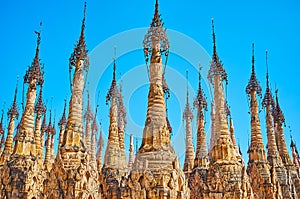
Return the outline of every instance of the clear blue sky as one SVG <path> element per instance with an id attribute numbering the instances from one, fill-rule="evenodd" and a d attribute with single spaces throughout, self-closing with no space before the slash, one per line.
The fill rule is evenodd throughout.
<path id="1" fill-rule="evenodd" d="M 178 1 L 160 0 L 160 12 L 167 28 L 170 39 L 171 53 L 169 59 L 166 77 L 172 93 L 169 103 L 169 117 L 174 130 L 173 140 L 177 154 L 183 159 L 184 155 L 182 116 L 183 106 L 185 102 L 185 70 L 190 69 L 189 84 L 191 88 L 190 104 L 195 96 L 191 94 L 197 89 L 197 76 L 196 69 L 200 61 L 203 66 L 205 82 L 208 58 L 212 51 L 211 26 L 211 18 L 215 18 L 215 25 L 218 53 L 229 76 L 228 99 L 235 125 L 236 137 L 242 148 L 243 156 L 247 157 L 248 138 L 250 133 L 250 121 L 248 104 L 245 90 L 251 71 L 251 43 L 255 42 L 256 72 L 264 92 L 265 88 L 265 50 L 269 49 L 269 62 L 270 80 L 273 91 L 278 87 L 280 103 L 286 118 L 287 126 L 291 126 L 293 137 L 299 143 L 300 90 L 298 77 L 300 73 L 300 65 L 298 60 L 300 40 L 300 10 L 299 2 L 294 0 L 282 1 L 198 1 L 194 0 Z M 0 103 L 6 101 L 6 110 L 11 103 L 17 75 L 22 78 L 28 65 L 30 65 L 34 56 L 36 41 L 34 30 L 39 30 L 39 22 L 43 21 L 42 40 L 40 57 L 45 66 L 44 98 L 49 100 L 53 96 L 53 108 L 56 114 L 56 122 L 61 115 L 63 107 L 63 100 L 66 96 L 70 97 L 68 70 L 68 59 L 73 50 L 73 46 L 79 37 L 84 1 L 1 1 L 0 16 L 2 20 L 0 38 L 2 63 L 1 61 L 2 76 L 0 80 Z M 146 113 L 146 103 L 148 88 L 147 83 L 147 76 L 142 49 L 143 36 L 152 19 L 154 10 L 154 0 L 106 1 L 87 1 L 86 39 L 91 58 L 91 71 L 89 75 L 91 86 L 95 85 L 100 92 L 100 107 L 98 116 L 103 122 L 103 133 L 107 137 L 108 121 L 108 108 L 105 104 L 105 96 L 110 85 L 112 68 L 113 47 L 117 46 L 117 61 L 118 71 L 123 74 L 123 86 L 128 122 L 126 140 L 128 149 L 128 134 L 133 133 L 136 137 L 141 137 Z M 264 111 L 260 113 L 263 134 L 265 138 Z M 210 101 L 208 85 L 203 82 L 206 94 Z M 289 146 L 289 129 L 285 128 L 286 138 Z M 206 126 L 209 133 L 210 120 L 207 112 L 208 120 Z M 21 91 L 17 97 L 21 103 Z M 194 122 L 194 134 L 196 129 Z"/>

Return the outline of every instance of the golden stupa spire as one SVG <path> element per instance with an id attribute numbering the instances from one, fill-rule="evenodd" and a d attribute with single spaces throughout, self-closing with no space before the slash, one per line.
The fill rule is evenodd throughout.
<path id="1" fill-rule="evenodd" d="M 123 102 L 122 87 L 122 82 L 120 79 L 119 90 L 119 91 L 117 95 L 118 114 L 118 129 L 119 137 L 120 155 L 120 160 L 125 167 L 125 164 L 127 168 L 125 149 L 125 128 L 127 123 L 126 116 L 126 110 Z"/>
<path id="2" fill-rule="evenodd" d="M 291 135 L 291 142 L 290 146 L 292 151 L 293 162 L 294 166 L 296 169 L 298 173 L 299 176 L 300 172 L 300 159 L 298 150 L 296 144 L 293 139 Z"/>
<path id="3" fill-rule="evenodd" d="M 86 8 L 86 2 L 84 8 L 84 16 L 82 22 L 81 33 L 78 41 L 74 48 L 74 52 L 70 55 L 69 64 L 70 74 L 73 67 L 75 70 L 73 75 L 73 79 L 71 83 L 72 93 L 69 105 L 69 111 L 68 118 L 64 135 L 62 146 L 62 152 L 67 151 L 71 152 L 76 151 L 83 150 L 84 146 L 82 146 L 83 141 L 81 137 L 83 133 L 83 123 L 82 118 L 83 102 L 82 95 L 84 87 L 86 77 L 84 75 L 84 71 L 87 72 L 89 64 L 88 57 L 88 52 L 86 48 L 84 32 L 85 30 Z M 79 163 L 80 161 L 75 160 Z"/>
<path id="4" fill-rule="evenodd" d="M 91 140 L 91 162 L 95 167 L 95 169 L 97 165 L 96 150 L 96 139 L 97 141 L 96 136 L 98 131 L 97 118 L 98 109 L 99 105 L 97 103 L 95 113 L 93 117 L 93 120 L 91 126 L 91 133 L 92 131 Z"/>
<path id="5" fill-rule="evenodd" d="M 287 167 L 292 165 L 292 162 L 290 157 L 288 153 L 286 142 L 284 135 L 284 132 L 283 125 L 285 125 L 285 118 L 280 106 L 278 96 L 278 89 L 275 91 L 276 95 L 275 107 L 273 111 L 274 122 L 275 130 L 276 141 L 280 157 L 281 157 L 283 164 Z"/>
<path id="6" fill-rule="evenodd" d="M 46 133 L 47 135 L 46 146 L 46 150 L 44 164 L 45 169 L 49 171 L 51 170 L 51 163 L 52 165 L 51 160 L 52 156 L 51 152 L 52 148 L 51 149 L 52 142 L 52 138 L 51 138 L 55 133 L 55 128 L 53 128 L 52 121 L 52 111 L 50 108 L 50 114 L 49 123 L 47 127 Z"/>
<path id="7" fill-rule="evenodd" d="M 96 153 L 97 166 L 99 173 L 102 169 L 102 156 L 104 144 L 104 141 L 103 136 L 101 122 L 100 125 L 100 133 L 97 145 L 97 155 Z"/>
<path id="8" fill-rule="evenodd" d="M 36 149 L 39 163 L 39 164 L 42 168 L 43 158 L 43 148 L 41 148 L 41 133 L 42 119 L 42 115 L 45 114 L 46 110 L 42 95 L 43 91 L 43 87 L 41 84 L 40 89 L 38 100 L 35 106 L 35 111 L 36 115 L 35 122 L 35 130 L 34 132 Z"/>
<path id="9" fill-rule="evenodd" d="M 253 190 L 256 194 L 258 198 L 274 198 L 276 193 L 271 187 L 271 175 L 263 142 L 259 116 L 259 106 L 257 96 L 261 97 L 261 92 L 262 90 L 258 81 L 256 77 L 255 70 L 254 45 L 252 43 L 252 71 L 250 79 L 248 84 L 246 88 L 246 93 L 250 99 L 251 129 L 251 140 L 250 145 L 248 149 L 249 158 L 247 170 L 248 176 L 249 174 L 251 185 L 252 183 Z M 270 184 L 267 186 L 263 185 Z"/>
<path id="10" fill-rule="evenodd" d="M 113 68 L 113 75 L 111 85 L 106 98 L 107 105 L 110 101 L 110 110 L 109 117 L 110 119 L 109 130 L 107 147 L 106 149 L 104 161 L 104 168 L 109 168 L 120 169 L 124 166 L 119 159 L 121 155 L 120 152 L 119 132 L 118 125 L 118 112 L 117 96 L 119 91 L 118 90 L 116 80 L 116 60 L 114 57 Z"/>
<path id="11" fill-rule="evenodd" d="M 5 134 L 5 130 L 4 130 L 5 128 L 3 123 L 4 115 L 4 108 L 3 106 L 2 113 L 2 114 L 0 122 L 0 135 L 2 135 L 0 142 L 0 153 L 2 153 L 2 146 L 3 146 L 5 141 L 4 140 L 5 135 L 3 134 Z"/>
<path id="12" fill-rule="evenodd" d="M 230 133 L 228 128 L 228 124 L 226 116 L 226 107 L 223 84 L 221 82 L 225 81 L 227 85 L 227 74 L 217 54 L 216 47 L 216 42 L 214 28 L 214 23 L 212 19 L 213 50 L 213 54 L 211 63 L 210 68 L 208 74 L 208 78 L 213 86 L 214 90 L 213 99 L 216 111 L 215 115 L 214 136 L 213 141 L 214 139 L 214 146 L 212 146 L 211 151 L 210 161 L 212 162 L 216 161 L 220 159 L 235 160 L 236 158 L 236 150 L 235 150 L 230 137 Z M 224 153 L 220 153 L 220 147 L 222 142 L 229 142 L 230 147 L 228 147 Z"/>
<path id="13" fill-rule="evenodd" d="M 133 136 L 131 133 L 130 138 L 130 146 L 129 151 L 128 170 L 130 171 L 132 168 L 134 162 L 135 156 L 134 149 Z"/>
<path id="14" fill-rule="evenodd" d="M 18 85 L 18 79 L 17 77 L 16 89 L 15 87 L 14 98 L 13 103 L 8 111 L 7 115 L 9 118 L 8 130 L 4 148 L 3 152 L 1 156 L 0 163 L 2 163 L 5 161 L 9 160 L 11 153 L 12 155 L 13 145 L 12 147 L 13 141 L 13 137 L 15 126 L 15 120 L 18 119 L 19 115 L 19 113 L 17 105 L 17 101 Z"/>
<path id="15" fill-rule="evenodd" d="M 58 124 L 60 129 L 59 136 L 58 152 L 59 154 L 60 152 L 60 148 L 62 144 L 63 140 L 63 137 L 67 121 L 66 118 L 66 104 L 67 100 L 65 98 L 64 102 L 64 106 L 63 113 L 61 119 L 60 119 Z"/>
<path id="16" fill-rule="evenodd" d="M 156 1 L 155 8 L 155 13 L 147 33 L 144 38 L 143 42 L 145 59 L 147 65 L 148 73 L 150 80 L 150 85 L 148 99 L 148 106 L 145 126 L 143 136 L 142 144 L 140 148 L 140 152 L 153 151 L 159 150 L 166 147 L 171 149 L 170 146 L 170 136 L 167 123 L 166 116 L 166 106 L 164 98 L 163 83 L 164 74 L 163 63 L 163 54 L 165 58 L 165 65 L 166 65 L 169 49 L 169 41 L 158 10 L 158 1 Z M 157 134 L 158 131 L 164 131 L 164 133 Z M 150 59 L 150 65 L 148 66 L 149 57 Z M 153 122 L 158 121 L 160 122 Z"/>
<path id="17" fill-rule="evenodd" d="M 264 150 L 264 147 L 262 139 L 262 135 L 260 126 L 259 111 L 259 107 L 258 103 L 257 96 L 261 97 L 261 92 L 262 90 L 256 77 L 255 70 L 254 61 L 255 63 L 254 54 L 254 44 L 252 44 L 252 71 L 250 79 L 248 84 L 246 88 L 246 92 L 250 100 L 251 122 L 251 140 L 250 145 L 248 150 L 249 156 L 249 163 L 256 162 L 266 162 L 266 154 Z"/>
<path id="18" fill-rule="evenodd" d="M 91 123 L 94 116 L 93 115 L 93 114 L 91 110 L 90 103 L 90 95 L 88 90 L 87 93 L 87 106 L 84 117 L 85 119 L 86 128 L 85 129 L 85 134 L 84 139 L 85 137 L 85 144 L 86 150 L 90 155 L 91 151 Z"/>
<path id="19" fill-rule="evenodd" d="M 24 79 L 24 83 L 28 83 L 28 90 L 26 96 L 26 105 L 21 119 L 18 136 L 16 138 L 16 143 L 15 143 L 13 155 L 21 155 L 37 157 L 36 147 L 34 139 L 34 106 L 36 98 L 36 87 L 43 84 L 44 80 L 42 68 L 39 57 L 39 53 L 41 38 L 41 31 L 35 31 L 35 34 L 37 34 L 37 44 L 35 56 L 33 61 L 31 65 L 26 72 Z"/>
<path id="20" fill-rule="evenodd" d="M 198 90 L 197 95 L 193 104 L 195 109 L 197 109 L 197 142 L 196 149 L 195 162 L 195 166 L 206 168 L 207 168 L 208 164 L 208 155 L 206 139 L 205 126 L 205 119 L 204 114 L 205 116 L 205 111 L 207 111 L 207 101 L 202 88 L 201 79 L 202 79 L 201 75 L 201 71 L 202 67 L 200 65 L 199 70 Z"/>
<path id="21" fill-rule="evenodd" d="M 193 118 L 193 114 L 191 109 L 190 106 L 189 101 L 188 82 L 188 71 L 186 71 L 186 79 L 187 83 L 186 97 L 186 105 L 183 114 L 183 120 L 185 120 L 186 124 L 185 132 L 186 136 L 185 145 L 185 159 L 184 163 L 183 170 L 186 174 L 187 177 L 192 170 L 194 166 L 194 162 L 195 156 L 193 142 L 192 129 L 192 125 L 191 123 Z"/>

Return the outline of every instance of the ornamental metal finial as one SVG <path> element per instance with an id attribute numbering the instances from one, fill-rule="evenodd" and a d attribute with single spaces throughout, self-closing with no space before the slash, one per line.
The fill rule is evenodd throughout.
<path id="1" fill-rule="evenodd" d="M 69 59 L 69 70 L 73 69 L 71 68 L 76 68 L 78 67 L 78 63 L 79 61 L 83 61 L 83 69 L 86 71 L 88 71 L 89 62 L 88 57 L 88 50 L 86 49 L 85 36 L 84 37 L 85 29 L 86 11 L 86 3 L 85 1 L 84 8 L 84 15 L 82 20 L 81 33 L 78 41 L 74 48 L 74 51 Z"/>
<path id="2" fill-rule="evenodd" d="M 273 115 L 274 117 L 274 121 L 278 123 L 282 124 L 284 123 L 285 125 L 285 118 L 283 113 L 279 104 L 278 95 L 278 90 L 277 88 L 275 92 L 276 96 L 276 105 L 274 109 Z"/>
<path id="3" fill-rule="evenodd" d="M 66 116 L 66 107 L 67 101 L 68 100 L 64 99 L 64 107 L 62 116 L 58 124 L 60 126 L 65 125 L 67 123 Z"/>
<path id="4" fill-rule="evenodd" d="M 249 80 L 248 84 L 246 88 L 246 92 L 249 96 L 250 95 L 252 91 L 256 91 L 256 92 L 260 98 L 261 96 L 262 98 L 262 90 L 260 85 L 256 77 L 255 71 L 255 67 L 254 62 L 255 64 L 254 51 L 254 43 L 252 43 L 252 71 L 251 76 Z"/>
<path id="5" fill-rule="evenodd" d="M 8 111 L 7 116 L 10 118 L 15 117 L 17 120 L 19 116 L 19 113 L 17 105 L 17 100 L 18 84 L 19 77 L 18 75 L 16 82 L 16 86 L 14 94 L 14 99 L 12 104 L 9 110 Z"/>
<path id="6" fill-rule="evenodd" d="M 273 109 L 275 106 L 274 100 L 273 98 L 270 87 L 269 86 L 269 80 L 268 63 L 268 51 L 266 51 L 266 91 L 262 102 L 262 106 L 265 107 L 268 105 L 271 105 Z"/>
<path id="7" fill-rule="evenodd" d="M 227 74 L 224 68 L 222 63 L 219 59 L 218 54 L 217 56 L 216 43 L 216 38 L 214 29 L 214 19 L 212 19 L 212 29 L 213 47 L 213 52 L 211 64 L 208 74 L 208 78 L 209 80 L 213 85 L 213 81 L 216 76 L 220 76 L 221 77 L 221 81 L 225 81 L 227 85 L 228 81 Z"/>
<path id="8" fill-rule="evenodd" d="M 40 45 L 41 41 L 41 34 L 42 24 L 40 21 L 40 30 L 38 31 L 34 31 L 34 32 L 37 36 L 37 43 L 35 56 L 31 66 L 28 67 L 28 69 L 25 74 L 24 79 L 24 83 L 33 84 L 36 82 L 36 85 L 42 85 L 44 81 L 43 74 L 45 73 L 42 71 L 43 67 L 40 63 L 39 54 Z"/>
<path id="9" fill-rule="evenodd" d="M 44 114 L 46 110 L 45 105 L 43 102 L 42 94 L 43 92 L 43 84 L 42 86 L 41 84 L 40 89 L 38 100 L 35 106 L 35 113 L 41 112 L 39 113 Z"/>
<path id="10" fill-rule="evenodd" d="M 189 99 L 188 84 L 188 70 L 186 70 L 186 88 L 187 86 L 186 90 L 187 88 L 186 93 L 186 104 L 183 114 L 183 119 L 187 119 L 185 120 L 191 119 L 193 118 L 193 114 L 190 107 L 189 103 Z"/>
<path id="11" fill-rule="evenodd" d="M 111 85 L 106 97 L 106 104 L 108 104 L 109 100 L 110 102 L 113 96 L 116 97 L 117 97 L 117 92 L 116 77 L 116 48 L 114 49 L 115 53 L 115 57 L 113 59 L 113 76 Z"/>
<path id="12" fill-rule="evenodd" d="M 165 28 L 162 26 L 164 25 L 162 21 L 161 16 L 159 13 L 158 6 L 158 0 L 156 0 L 154 17 L 153 18 L 147 33 L 145 36 L 143 41 L 144 53 L 146 64 L 150 60 L 148 59 L 152 57 L 153 53 L 155 53 L 158 51 L 166 57 L 165 65 L 166 65 L 169 52 L 169 43 Z"/>
<path id="13" fill-rule="evenodd" d="M 202 78 L 201 73 L 202 67 L 200 64 L 199 69 L 199 76 L 198 91 L 197 95 L 193 104 L 194 108 L 195 108 L 199 109 L 198 108 L 202 110 L 207 111 L 207 101 L 202 88 L 201 81 Z"/>

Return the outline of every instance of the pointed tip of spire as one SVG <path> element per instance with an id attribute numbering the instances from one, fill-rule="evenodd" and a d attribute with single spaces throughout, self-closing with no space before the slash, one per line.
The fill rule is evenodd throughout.
<path id="1" fill-rule="evenodd" d="M 255 61 L 254 50 L 254 43 L 252 43 L 252 73 L 254 73 L 254 65 Z"/>
<path id="2" fill-rule="evenodd" d="M 186 84 L 187 88 L 185 89 L 187 89 L 186 91 L 186 95 L 187 105 L 189 103 L 188 98 L 189 100 L 189 94 L 188 81 L 188 70 L 186 70 Z"/>

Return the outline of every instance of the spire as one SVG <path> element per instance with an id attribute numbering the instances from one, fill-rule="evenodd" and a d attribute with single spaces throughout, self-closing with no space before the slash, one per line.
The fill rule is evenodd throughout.
<path id="1" fill-rule="evenodd" d="M 39 165 L 42 169 L 43 157 L 43 150 L 41 147 L 41 132 L 42 119 L 42 115 L 45 114 L 46 110 L 45 104 L 44 104 L 42 95 L 43 91 L 43 84 L 40 85 L 40 89 L 39 96 L 37 102 L 35 106 L 35 114 L 36 112 L 35 125 L 34 135 L 35 139 L 35 145 L 38 158 Z"/>
<path id="2" fill-rule="evenodd" d="M 200 65 L 199 67 L 198 92 L 193 104 L 194 108 L 198 109 L 197 110 L 197 141 L 196 150 L 195 163 L 198 167 L 202 167 L 207 168 L 208 164 L 208 153 L 206 143 L 205 123 L 205 119 L 204 115 L 207 110 L 207 102 L 206 98 L 202 89 L 201 80 L 202 79 L 201 74 L 202 67 Z"/>
<path id="3" fill-rule="evenodd" d="M 262 102 L 262 106 L 265 107 L 269 105 L 272 107 L 270 108 L 274 108 L 274 101 L 269 85 L 269 80 L 268 63 L 268 51 L 266 51 L 266 91 Z"/>
<path id="4" fill-rule="evenodd" d="M 93 121 L 91 127 L 92 132 L 91 147 L 91 162 L 96 168 L 97 163 L 96 150 L 96 135 L 98 131 L 97 118 L 97 114 L 99 105 L 98 102 L 97 103 L 94 116 L 93 117 Z M 99 95 L 98 93 L 98 97 L 99 99 Z"/>
<path id="5" fill-rule="evenodd" d="M 28 83 L 31 86 L 36 82 L 37 85 L 42 85 L 44 81 L 43 74 L 45 73 L 42 71 L 42 67 L 40 63 L 39 54 L 41 39 L 41 33 L 42 23 L 40 23 L 40 31 L 35 31 L 35 33 L 37 36 L 37 40 L 36 51 L 34 59 L 31 65 L 26 72 L 25 76 L 24 77 L 24 83 Z"/>
<path id="6" fill-rule="evenodd" d="M 74 52 L 71 55 L 70 60 L 69 58 L 70 69 L 74 67 L 77 68 L 78 63 L 80 60 L 83 61 L 83 67 L 87 72 L 89 63 L 88 56 L 88 50 L 86 49 L 85 36 L 85 29 L 86 11 L 86 1 L 84 5 L 84 10 L 83 14 L 84 14 L 82 21 L 81 29 L 81 33 L 78 41 L 74 48 Z"/>
<path id="7" fill-rule="evenodd" d="M 0 142 L 0 152 L 2 152 L 2 146 L 4 143 L 4 135 L 5 137 L 4 132 L 5 132 L 3 123 L 4 115 L 4 109 L 3 107 L 2 112 L 0 123 L 0 135 L 2 135 L 2 138 Z"/>
<path id="8" fill-rule="evenodd" d="M 126 120 L 126 110 L 123 103 L 122 89 L 121 80 L 119 85 L 120 89 L 117 95 L 118 114 L 118 128 L 119 138 L 120 156 L 120 160 L 122 165 L 127 168 L 126 156 L 125 151 L 125 129 L 127 121 Z"/>
<path id="9" fill-rule="evenodd" d="M 35 106 L 35 113 L 40 113 L 40 115 L 44 114 L 46 110 L 45 105 L 43 102 L 43 96 L 42 98 L 43 93 L 42 95 L 43 91 L 43 86 L 41 83 L 39 95 L 37 102 Z"/>
<path id="10" fill-rule="evenodd" d="M 64 107 L 62 116 L 60 120 L 59 121 L 58 125 L 61 126 L 66 125 L 67 120 L 66 119 L 66 101 L 67 101 L 65 98 L 64 103 Z"/>
<path id="11" fill-rule="evenodd" d="M 258 198 L 263 198 L 268 195 L 268 190 L 260 188 L 265 186 L 263 185 L 270 184 L 267 186 L 271 186 L 270 181 L 271 183 L 271 174 L 268 168 L 269 167 L 266 154 L 264 147 L 262 136 L 260 121 L 259 114 L 259 104 L 257 99 L 257 95 L 261 97 L 261 88 L 255 74 L 254 60 L 254 44 L 252 44 L 252 71 L 250 79 L 248 84 L 246 88 L 246 93 L 248 96 L 250 101 L 251 123 L 250 122 L 251 128 L 251 140 L 250 145 L 248 149 L 249 158 L 247 172 L 251 180 L 253 191 L 257 194 Z M 272 198 L 276 197 L 273 194 Z M 256 180 L 260 178 L 262 180 Z"/>
<path id="12" fill-rule="evenodd" d="M 111 101 L 113 97 L 116 97 L 117 93 L 116 75 L 116 58 L 114 58 L 113 61 L 113 71 L 112 80 L 110 88 L 106 97 L 106 104 L 110 103 L 108 102 Z"/>
<path id="13" fill-rule="evenodd" d="M 221 81 L 225 81 L 227 85 L 228 81 L 227 76 L 227 74 L 223 66 L 223 65 L 219 59 L 216 48 L 216 38 L 214 29 L 214 21 L 212 18 L 212 29 L 213 47 L 213 52 L 211 64 L 208 74 L 208 78 L 211 83 L 213 83 L 213 80 L 216 75 L 218 75 L 221 77 Z"/>
<path id="14" fill-rule="evenodd" d="M 87 151 L 90 155 L 91 151 L 91 120 L 93 119 L 93 115 L 90 107 L 90 95 L 88 90 L 87 93 L 87 99 L 88 97 L 87 102 L 88 100 L 87 105 L 86 111 L 84 116 L 86 124 L 85 133 L 85 142 Z"/>
<path id="15" fill-rule="evenodd" d="M 66 128 L 66 122 L 67 124 L 66 115 L 66 101 L 68 100 L 64 99 L 64 107 L 62 116 L 58 123 L 60 129 L 59 136 L 58 151 L 57 156 L 61 155 L 60 154 L 60 152 L 63 140 L 64 134 L 64 132 Z"/>
<path id="16" fill-rule="evenodd" d="M 113 71 L 112 82 L 110 88 L 106 97 L 106 103 L 110 102 L 110 110 L 109 117 L 110 121 L 109 125 L 108 142 L 107 147 L 105 153 L 104 164 L 104 168 L 119 169 L 123 168 L 123 166 L 125 166 L 122 161 L 119 160 L 121 156 L 120 149 L 119 133 L 118 124 L 118 116 L 119 108 L 117 103 L 118 91 L 119 93 L 116 83 L 116 60 L 114 57 Z"/>
<path id="17" fill-rule="evenodd" d="M 284 115 L 280 107 L 278 97 L 278 89 L 275 91 L 276 95 L 276 102 L 275 107 L 273 111 L 274 122 L 275 130 L 276 141 L 279 153 L 283 163 L 287 168 L 292 165 L 292 162 L 290 157 L 288 153 L 286 142 L 284 134 L 283 124 L 285 124 L 285 120 Z"/>
<path id="18" fill-rule="evenodd" d="M 13 141 L 13 136 L 15 128 L 15 119 L 18 119 L 19 113 L 17 105 L 17 101 L 18 83 L 18 79 L 17 77 L 16 85 L 13 102 L 9 110 L 8 111 L 7 116 L 9 117 L 9 121 L 7 137 L 6 139 L 4 148 L 0 161 L 1 162 L 8 160 L 11 154 L 12 154 L 13 146 L 12 147 Z"/>
<path id="19" fill-rule="evenodd" d="M 16 82 L 16 86 L 14 94 L 14 99 L 12 104 L 9 110 L 8 111 L 7 116 L 10 118 L 14 118 L 14 116 L 17 120 L 19 116 L 19 113 L 17 105 L 17 99 L 18 85 L 18 81 L 19 77 L 18 77 Z"/>
<path id="20" fill-rule="evenodd" d="M 250 97 L 251 93 L 252 92 L 256 91 L 255 92 L 256 94 L 261 97 L 261 94 L 262 90 L 256 77 L 255 70 L 255 66 L 254 49 L 254 42 L 252 45 L 252 71 L 251 76 L 249 80 L 248 84 L 246 88 L 246 92 Z"/>
<path id="21" fill-rule="evenodd" d="M 89 63 L 88 60 L 88 52 L 86 48 L 85 40 L 84 35 L 85 26 L 86 8 L 86 2 L 84 8 L 84 16 L 82 21 L 81 34 L 77 43 L 74 48 L 74 52 L 71 55 L 69 62 L 69 73 L 71 73 L 71 69 L 75 68 L 71 85 L 72 93 L 69 105 L 69 109 L 68 118 L 62 144 L 62 153 L 69 152 L 77 152 L 85 149 L 84 143 L 82 139 L 83 129 L 82 113 L 83 109 L 83 101 L 82 96 L 84 88 L 86 78 L 83 71 L 87 72 Z M 73 159 L 70 161 L 74 161 L 74 165 L 80 164 L 80 160 Z"/>
<path id="22" fill-rule="evenodd" d="M 133 135 L 131 133 L 130 138 L 130 144 L 129 155 L 128 168 L 129 172 L 132 168 L 134 161 L 135 157 L 134 150 Z"/>
<path id="23" fill-rule="evenodd" d="M 296 169 L 297 169 L 298 174 L 299 176 L 300 170 L 300 159 L 296 144 L 293 139 L 291 135 L 291 142 L 290 146 L 292 151 L 293 163 Z"/>
<path id="24" fill-rule="evenodd" d="M 186 122 L 186 141 L 186 146 L 184 167 L 183 171 L 186 173 L 187 177 L 192 170 L 194 166 L 194 162 L 195 156 L 193 143 L 192 136 L 192 128 L 191 121 L 193 118 L 193 114 L 190 107 L 189 103 L 188 82 L 188 71 L 186 71 L 187 90 L 186 93 L 186 105 L 185 109 L 183 113 L 183 118 Z"/>
<path id="25" fill-rule="evenodd" d="M 150 57 L 152 62 L 155 63 L 160 63 L 161 61 L 161 54 L 164 54 L 166 58 L 168 58 L 169 48 L 169 43 L 165 28 L 163 27 L 164 23 L 162 21 L 161 16 L 159 13 L 159 8 L 158 10 L 159 5 L 157 0 L 155 5 L 155 9 L 154 16 L 151 23 L 147 33 L 144 38 L 143 42 L 145 59 L 146 63 L 148 63 Z M 148 67 L 148 71 L 149 73 L 149 69 Z"/>
<path id="26" fill-rule="evenodd" d="M 52 111 L 50 108 L 50 116 L 49 121 L 46 132 L 47 136 L 46 145 L 46 151 L 44 163 L 46 169 L 49 171 L 51 170 L 51 137 L 54 133 L 55 135 L 55 129 L 53 128 L 52 121 Z"/>
<path id="27" fill-rule="evenodd" d="M 97 167 L 99 172 L 101 172 L 102 168 L 102 153 L 104 145 L 104 141 L 102 133 L 101 121 L 100 123 L 100 135 L 98 140 L 97 149 L 96 160 L 97 158 Z"/>
<path id="28" fill-rule="evenodd" d="M 250 100 L 251 122 L 251 141 L 250 146 L 248 150 L 249 156 L 249 164 L 253 162 L 266 162 L 266 154 L 264 150 L 264 147 L 262 139 L 262 135 L 260 125 L 259 112 L 258 101 L 256 97 L 256 95 L 262 96 L 261 95 L 261 90 L 262 90 L 256 77 L 255 73 L 254 60 L 255 62 L 254 55 L 254 44 L 252 44 L 252 71 L 250 79 L 248 84 L 246 88 L 246 93 L 248 96 Z"/>
<path id="29" fill-rule="evenodd" d="M 34 123 L 35 123 L 34 118 L 35 118 L 34 111 L 35 107 L 34 106 L 36 98 L 36 90 L 38 85 L 42 85 L 44 81 L 42 67 L 40 63 L 39 56 L 39 52 L 41 37 L 41 31 L 34 31 L 37 36 L 37 44 L 35 57 L 33 62 L 26 72 L 24 78 L 24 82 L 29 84 L 26 96 L 26 104 L 25 109 L 22 116 L 20 124 L 20 130 L 16 138 L 16 142 L 14 146 L 14 150 L 13 154 L 18 156 L 19 155 L 23 155 L 27 156 L 36 157 L 37 153 L 35 140 L 35 136 L 34 132 L 35 128 Z M 40 26 L 41 29 L 41 23 Z"/>
<path id="30" fill-rule="evenodd" d="M 276 96 L 276 102 L 273 114 L 274 116 L 274 122 L 278 124 L 279 125 L 285 124 L 285 118 L 283 113 L 279 104 L 278 95 L 278 88 L 275 92 Z"/>
<path id="31" fill-rule="evenodd" d="M 223 86 L 222 81 L 227 81 L 227 76 L 226 72 L 217 55 L 215 38 L 214 25 L 213 20 L 212 22 L 214 50 L 210 67 L 208 74 L 208 78 L 212 84 L 214 88 L 214 92 L 213 96 L 215 105 L 216 106 L 211 108 L 216 110 L 215 118 L 212 118 L 214 125 L 212 138 L 214 146 L 212 146 L 211 157 L 210 155 L 211 161 L 216 161 L 219 159 L 223 159 L 222 154 L 219 153 L 220 149 L 220 142 L 231 142 L 231 143 L 226 143 L 231 145 L 232 147 L 227 148 L 226 157 L 228 160 L 232 158 L 236 160 L 236 151 L 233 147 L 231 139 L 230 138 L 230 133 L 228 127 L 228 122 L 226 117 L 228 114 L 227 104 L 225 99 Z"/>

